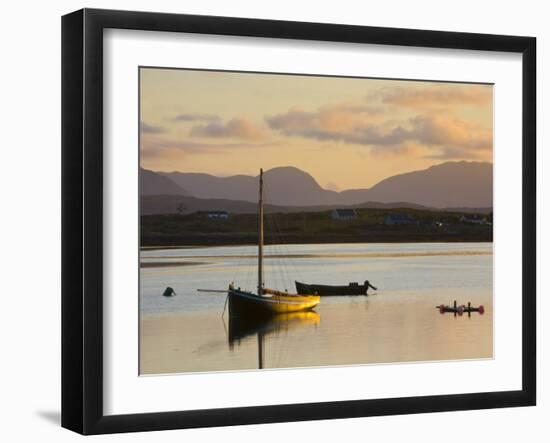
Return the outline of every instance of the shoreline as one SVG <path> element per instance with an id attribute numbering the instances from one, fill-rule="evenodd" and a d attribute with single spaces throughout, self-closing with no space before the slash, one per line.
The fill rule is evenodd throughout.
<path id="1" fill-rule="evenodd" d="M 167 267 L 186 266 L 190 266 L 205 265 L 209 263 L 205 262 L 187 261 L 171 262 L 146 262 L 140 261 L 140 268 L 146 268 Z M 155 257 L 158 258 L 167 258 L 165 257 Z"/>
<path id="2" fill-rule="evenodd" d="M 458 239 L 450 241 L 442 241 L 438 239 L 430 240 L 424 240 L 414 239 L 403 241 L 392 241 L 386 239 L 382 241 L 365 241 L 361 240 L 355 241 L 313 242 L 303 241 L 305 242 L 265 243 L 265 246 L 311 245 L 335 245 L 340 244 L 344 245 L 353 244 L 410 244 L 414 243 L 433 244 L 479 243 L 488 244 L 493 244 L 493 240 L 463 239 Z M 168 249 L 191 249 L 225 247 L 257 246 L 257 243 L 252 242 L 248 243 L 227 243 L 222 242 L 218 243 L 200 244 L 194 245 L 190 244 L 182 245 L 164 245 L 160 244 L 156 245 L 140 245 L 139 251 L 150 251 Z"/>
<path id="3" fill-rule="evenodd" d="M 284 258 L 293 259 L 316 258 L 394 258 L 421 257 L 446 256 L 488 256 L 493 255 L 493 251 L 426 251 L 424 252 L 405 252 L 385 253 L 381 252 L 349 254 L 265 254 L 263 259 L 280 259 Z M 151 262 L 141 261 L 139 266 L 144 268 L 155 267 L 188 266 L 210 264 L 207 262 L 179 261 L 155 262 Z M 193 258 L 212 260 L 243 259 L 253 259 L 258 256 L 251 254 L 240 254 L 238 255 L 208 255 L 194 256 Z M 188 258 L 185 256 L 156 256 L 155 259 L 183 259 Z"/>

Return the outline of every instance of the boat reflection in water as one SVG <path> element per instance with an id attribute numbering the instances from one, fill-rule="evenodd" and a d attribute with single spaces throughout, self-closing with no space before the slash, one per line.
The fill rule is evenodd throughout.
<path id="1" fill-rule="evenodd" d="M 239 346 L 242 341 L 257 334 L 258 344 L 258 368 L 262 370 L 265 366 L 265 351 L 264 337 L 270 335 L 276 335 L 296 329 L 311 326 L 316 327 L 320 321 L 320 315 L 313 311 L 305 311 L 285 313 L 257 315 L 253 316 L 247 315 L 243 315 L 239 310 L 235 310 L 230 300 L 229 303 L 228 330 L 227 328 L 229 348 L 233 350 L 235 346 Z"/>

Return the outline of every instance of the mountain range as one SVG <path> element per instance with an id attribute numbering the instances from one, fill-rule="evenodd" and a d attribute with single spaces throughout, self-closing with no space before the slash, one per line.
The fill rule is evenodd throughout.
<path id="1" fill-rule="evenodd" d="M 185 191 L 171 179 L 160 174 L 146 169 L 140 168 L 139 182 L 140 188 L 140 196 L 161 195 L 188 195 Z"/>
<path id="2" fill-rule="evenodd" d="M 272 205 L 284 207 L 337 206 L 364 206 L 374 202 L 392 206 L 396 203 L 435 208 L 492 208 L 493 178 L 492 163 L 460 161 L 462 162 L 447 162 L 424 169 L 392 176 L 381 181 L 369 188 L 345 190 L 338 192 L 322 188 L 310 174 L 294 167 L 277 167 L 264 172 L 264 178 L 267 202 Z M 212 199 L 256 203 L 258 198 L 258 176 L 237 175 L 228 177 L 220 177 L 202 173 L 164 172 L 156 172 L 140 169 L 141 196 L 174 196 L 187 196 L 189 201 L 199 199 Z"/>

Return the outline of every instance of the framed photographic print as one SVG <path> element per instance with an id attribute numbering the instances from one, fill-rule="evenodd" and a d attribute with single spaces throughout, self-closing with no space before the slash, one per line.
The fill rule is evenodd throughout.
<path id="1" fill-rule="evenodd" d="M 123 432 L 535 405 L 536 396 L 535 277 L 536 239 L 535 76 L 536 42 L 534 38 L 232 18 L 84 9 L 62 17 L 63 149 L 62 426 L 84 434 Z"/>

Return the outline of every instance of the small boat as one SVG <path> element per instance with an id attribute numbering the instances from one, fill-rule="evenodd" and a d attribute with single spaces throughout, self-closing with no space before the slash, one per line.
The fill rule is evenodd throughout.
<path id="1" fill-rule="evenodd" d="M 352 282 L 347 285 L 331 285 L 309 284 L 295 281 L 296 289 L 299 294 L 316 294 L 320 296 L 335 296 L 358 295 L 368 295 L 368 289 L 378 290 L 367 279 L 362 286 L 355 282 Z"/>
<path id="2" fill-rule="evenodd" d="M 172 287 L 168 286 L 165 290 L 162 295 L 166 297 L 173 297 L 171 296 L 177 295 L 175 291 Z"/>
<path id="3" fill-rule="evenodd" d="M 271 315 L 311 310 L 319 303 L 320 299 L 319 295 L 305 293 L 299 294 L 293 294 L 283 291 L 265 288 L 263 278 L 264 217 L 263 198 L 263 170 L 260 170 L 259 183 L 259 230 L 258 253 L 258 279 L 257 294 L 250 291 L 245 291 L 231 283 L 228 289 L 228 301 L 232 315 L 243 316 L 250 316 L 263 317 Z"/>
<path id="4" fill-rule="evenodd" d="M 456 317 L 457 313 L 460 316 L 466 313 L 470 316 L 472 312 L 477 312 L 482 315 L 484 314 L 484 308 L 483 304 L 478 307 L 473 307 L 469 301 L 467 305 L 458 305 L 455 299 L 453 306 L 443 305 L 443 304 L 436 306 L 436 310 L 437 308 L 441 314 L 448 313 L 453 313 Z"/>

